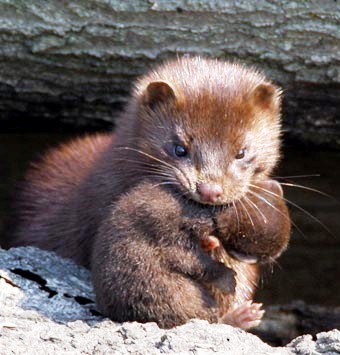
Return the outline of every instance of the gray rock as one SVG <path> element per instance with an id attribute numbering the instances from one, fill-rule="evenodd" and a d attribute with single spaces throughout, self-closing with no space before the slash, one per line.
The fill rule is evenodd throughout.
<path id="1" fill-rule="evenodd" d="M 336 330 L 318 334 L 315 342 L 308 335 L 297 338 L 284 348 L 274 348 L 264 343 L 256 336 L 227 325 L 209 324 L 205 321 L 193 320 L 182 326 L 167 330 L 160 329 L 155 323 L 142 324 L 135 322 L 119 324 L 102 317 L 95 312 L 94 297 L 88 271 L 52 253 L 29 247 L 12 249 L 8 251 L 0 249 L 0 355 L 15 354 L 35 355 L 62 354 L 143 354 L 147 355 L 160 354 L 228 354 L 232 355 L 255 354 L 340 354 L 340 332 Z"/>
<path id="2" fill-rule="evenodd" d="M 91 320 L 96 318 L 91 314 L 91 308 L 95 308 L 95 303 L 90 280 L 90 275 L 88 270 L 76 266 L 72 261 L 59 258 L 56 254 L 29 247 L 27 248 L 18 248 L 7 251 L 0 249 L 0 280 L 2 283 L 2 288 L 11 292 L 0 294 L 1 304 L 1 315 L 6 317 L 7 313 L 13 315 L 22 315 L 22 309 L 32 312 L 37 311 L 39 315 L 50 319 L 54 321 L 63 323 L 80 319 L 85 320 Z"/>

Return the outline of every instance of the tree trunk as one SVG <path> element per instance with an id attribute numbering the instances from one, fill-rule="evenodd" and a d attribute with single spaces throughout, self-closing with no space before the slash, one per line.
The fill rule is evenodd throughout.
<path id="1" fill-rule="evenodd" d="M 286 97 L 284 113 L 285 125 L 291 135 L 308 142 L 319 143 L 340 147 L 340 71 L 339 67 L 340 15 L 339 2 L 332 0 L 288 1 L 243 0 L 237 1 L 137 0 L 82 0 L 74 1 L 56 0 L 42 1 L 0 0 L 0 115 L 2 129 L 16 129 L 18 125 L 28 127 L 63 123 L 78 127 L 101 127 L 113 124 L 118 111 L 125 102 L 134 78 L 156 63 L 170 57 L 190 53 L 237 60 L 255 65 L 284 87 Z"/>

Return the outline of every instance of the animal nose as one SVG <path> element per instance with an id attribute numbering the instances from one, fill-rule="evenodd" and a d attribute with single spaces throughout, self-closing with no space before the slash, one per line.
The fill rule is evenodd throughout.
<path id="1" fill-rule="evenodd" d="M 197 186 L 197 190 L 202 200 L 202 201 L 207 202 L 213 203 L 217 202 L 220 197 L 222 196 L 223 192 L 222 186 L 218 184 L 200 183 Z"/>

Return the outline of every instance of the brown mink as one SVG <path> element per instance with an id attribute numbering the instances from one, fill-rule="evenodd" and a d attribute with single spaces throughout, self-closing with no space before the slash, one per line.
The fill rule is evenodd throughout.
<path id="1" fill-rule="evenodd" d="M 229 259 L 227 241 L 233 241 L 234 248 L 229 253 L 237 258 L 248 257 L 248 261 L 253 258 L 276 258 L 288 241 L 289 227 L 281 231 L 277 222 L 262 234 L 268 236 L 262 240 L 264 254 L 259 247 L 256 229 L 263 222 L 259 217 L 265 204 L 270 207 L 271 189 L 260 187 L 269 177 L 279 158 L 280 137 L 280 90 L 268 81 L 263 74 L 239 64 L 199 58 L 183 58 L 163 64 L 138 80 L 114 136 L 109 134 L 83 138 L 49 152 L 28 174 L 20 195 L 17 200 L 15 230 L 4 242 L 4 246 L 33 245 L 54 251 L 87 267 L 91 268 L 97 295 L 100 305 L 110 296 L 101 289 L 108 278 L 98 282 L 97 264 L 109 264 L 108 256 L 102 260 L 93 252 L 98 246 L 100 241 L 111 240 L 112 236 L 105 234 L 114 209 L 127 202 L 136 191 L 136 197 L 144 181 L 152 179 L 157 184 L 168 186 L 191 204 L 194 200 L 200 208 L 208 210 L 211 205 L 222 213 L 211 219 L 217 226 L 215 240 L 220 241 L 222 245 L 205 252 L 216 264 L 219 253 Z M 182 293 L 166 295 L 163 287 L 159 288 L 160 295 L 153 309 L 152 297 L 141 297 L 128 283 L 114 285 L 122 298 L 129 293 L 136 302 L 143 301 L 150 310 L 150 317 L 144 316 L 143 320 L 154 320 L 165 326 L 179 324 L 181 319 L 189 319 L 174 315 L 168 323 L 161 321 L 163 315 L 175 310 L 184 312 Z M 142 274 L 136 275 L 136 281 L 141 288 L 151 285 L 156 276 L 164 275 L 164 284 L 177 281 L 179 289 L 182 279 L 177 272 L 157 275 L 157 263 L 153 270 L 150 266 L 157 259 L 147 253 L 138 260 L 145 265 Z M 138 253 L 138 248 L 123 248 L 122 240 L 117 240 L 117 245 L 122 242 L 122 248 L 117 248 L 118 275 L 130 266 L 123 262 Z M 251 269 L 253 280 L 257 278 L 256 264 L 242 262 L 231 267 L 240 280 Z M 108 311 L 113 319 L 140 319 L 132 308 L 119 315 Z M 217 275 L 212 267 L 212 275 L 207 274 L 204 282 L 219 286 Z M 192 308 L 207 301 L 205 292 L 200 292 L 201 298 L 192 298 Z M 179 308 L 167 308 L 166 297 L 177 299 Z M 272 209 L 280 209 L 283 220 L 288 218 L 284 203 Z M 128 221 L 134 220 L 134 206 L 132 202 Z M 240 230 L 246 235 L 254 229 L 249 238 L 239 239 Z M 227 263 L 223 266 L 227 276 L 232 274 Z M 250 293 L 248 285 L 244 280 L 244 293 Z M 211 319 L 200 313 L 195 317 Z M 223 229 L 232 226 L 232 234 Z M 181 258 L 183 264 L 187 260 L 185 254 Z M 261 200 L 262 207 L 255 208 Z M 280 239 L 280 233 L 286 236 Z M 277 250 L 277 255 L 270 249 Z M 146 223 L 150 217 L 145 216 Z"/>
<path id="2" fill-rule="evenodd" d="M 276 195 L 276 182 L 266 181 L 258 186 L 275 195 L 263 202 L 261 194 L 255 196 L 250 194 L 247 199 L 256 205 L 261 211 L 247 215 L 240 212 L 237 228 L 235 230 L 234 213 L 230 207 L 216 208 L 209 206 L 203 207 L 174 192 L 170 186 L 159 185 L 157 181 L 145 181 L 122 196 L 115 204 L 99 228 L 94 242 L 91 265 L 94 285 L 100 310 L 114 320 L 156 321 L 161 327 L 170 327 L 184 323 L 192 318 L 199 318 L 214 322 L 223 322 L 246 329 L 258 324 L 263 314 L 259 305 L 251 301 L 258 277 L 257 257 L 263 262 L 276 257 L 285 249 L 289 236 L 289 219 L 287 209 L 280 195 Z M 216 245 L 206 247 L 206 241 L 215 239 Z M 248 239 L 253 245 L 249 247 L 244 241 Z"/>

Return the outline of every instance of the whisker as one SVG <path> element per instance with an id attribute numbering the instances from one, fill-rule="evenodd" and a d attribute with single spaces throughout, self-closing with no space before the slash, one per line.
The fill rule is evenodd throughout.
<path id="1" fill-rule="evenodd" d="M 306 214 L 317 223 L 325 229 L 328 233 L 334 237 L 336 236 L 329 230 L 330 229 L 323 224 L 319 219 L 314 216 L 309 212 L 300 206 L 287 199 L 276 194 L 271 191 L 255 185 L 249 184 L 251 186 L 255 188 L 257 188 L 265 192 L 266 193 L 271 195 L 277 198 L 281 198 L 285 201 L 298 209 Z"/>
<path id="2" fill-rule="evenodd" d="M 177 191 L 175 191 L 175 194 L 181 197 L 185 197 L 185 200 L 184 200 L 187 204 L 189 203 L 189 199 L 187 199 L 187 196 L 191 194 L 190 193 L 189 191 L 182 191 L 181 189 Z"/>
<path id="3" fill-rule="evenodd" d="M 264 223 L 267 224 L 267 219 L 263 213 L 260 209 L 256 204 L 256 203 L 252 201 L 246 196 L 245 197 L 244 196 L 245 200 L 249 205 L 253 206 L 253 208 L 255 208 L 262 217 Z"/>
<path id="4" fill-rule="evenodd" d="M 170 180 L 177 181 L 177 180 L 174 176 L 167 172 L 160 169 L 155 169 L 146 167 L 144 168 L 140 166 L 136 168 L 136 170 L 132 173 L 135 173 L 139 171 L 142 172 L 150 174 L 149 177 L 151 176 L 156 177 L 162 177 L 166 178 Z M 125 171 L 124 174 L 126 173 Z"/>
<path id="5" fill-rule="evenodd" d="M 167 185 L 181 185 L 178 183 L 166 181 L 164 182 L 163 182 L 156 184 L 152 186 L 152 189 L 160 186 Z"/>
<path id="6" fill-rule="evenodd" d="M 286 179 L 301 178 L 318 177 L 322 176 L 320 175 L 322 174 L 309 174 L 305 175 L 300 175 L 284 176 L 275 176 L 272 178 L 277 179 Z"/>
<path id="7" fill-rule="evenodd" d="M 251 190 L 249 190 L 248 193 L 249 193 L 260 199 L 268 205 L 278 212 L 282 215 L 286 217 L 286 219 L 290 219 L 286 216 L 277 208 L 265 198 L 257 193 Z M 273 193 L 276 197 L 280 197 L 280 196 Z M 250 184 L 249 186 L 251 186 L 256 187 Z"/>
<path id="8" fill-rule="evenodd" d="M 338 203 L 340 203 L 340 201 L 338 200 L 334 197 L 326 193 L 316 189 L 301 185 L 289 183 L 280 182 L 280 184 L 286 186 L 290 187 L 294 187 L 298 188 L 303 189 L 317 193 L 321 195 L 329 198 L 333 200 Z"/>
<path id="9" fill-rule="evenodd" d="M 157 174 L 151 174 L 149 175 L 148 176 L 148 177 L 157 178 L 163 179 L 167 179 L 167 181 L 171 181 L 178 184 L 179 185 L 181 184 L 177 181 L 178 180 L 170 177 Z"/>
<path id="10" fill-rule="evenodd" d="M 288 217 L 284 214 L 277 208 L 266 199 L 260 195 L 253 191 L 249 190 L 248 192 L 256 197 L 260 199 L 269 206 L 271 207 L 287 220 L 291 222 L 293 226 L 294 226 L 303 237 L 307 238 L 307 237 L 302 231 L 296 224 L 294 221 L 293 221 Z M 281 199 L 281 196 L 280 197 Z"/>
<path id="11" fill-rule="evenodd" d="M 157 158 L 150 154 L 135 148 L 128 147 L 124 146 L 126 147 L 118 147 L 113 149 L 118 150 L 128 150 L 133 151 L 145 156 L 171 168 L 175 170 L 179 170 L 178 168 L 167 162 L 158 158 Z"/>
<path id="12" fill-rule="evenodd" d="M 161 170 L 153 169 L 139 169 L 136 171 L 142 171 L 144 172 L 156 174 L 160 176 L 167 177 L 170 179 L 177 180 L 174 176 L 168 173 Z"/>
<path id="13" fill-rule="evenodd" d="M 235 213 L 236 213 L 238 228 L 238 230 L 237 228 L 239 234 L 240 230 L 240 221 L 238 212 L 235 201 L 232 202 L 234 209 Z"/>
<path id="14" fill-rule="evenodd" d="M 144 162 L 143 163 L 142 165 L 138 165 L 138 170 L 142 170 L 140 169 L 145 168 L 151 169 L 155 171 L 167 172 L 164 168 L 163 166 L 160 166 Z M 141 162 L 137 160 L 134 160 L 122 158 L 114 158 L 113 161 L 121 161 L 128 162 L 136 164 L 140 164 Z"/>
<path id="15" fill-rule="evenodd" d="M 251 217 L 248 211 L 245 206 L 241 200 L 241 198 L 239 201 L 242 207 L 246 213 L 252 225 L 254 233 L 256 233 L 256 231 L 255 226 Z"/>
<path id="16" fill-rule="evenodd" d="M 118 150 L 127 150 L 136 152 L 140 154 L 148 157 L 174 170 L 181 174 L 181 175 L 186 181 L 188 185 L 189 186 L 190 186 L 190 182 L 186 175 L 184 174 L 182 170 L 175 166 L 150 154 L 145 152 L 141 150 L 126 146 L 122 147 L 117 147 L 113 149 Z"/>

